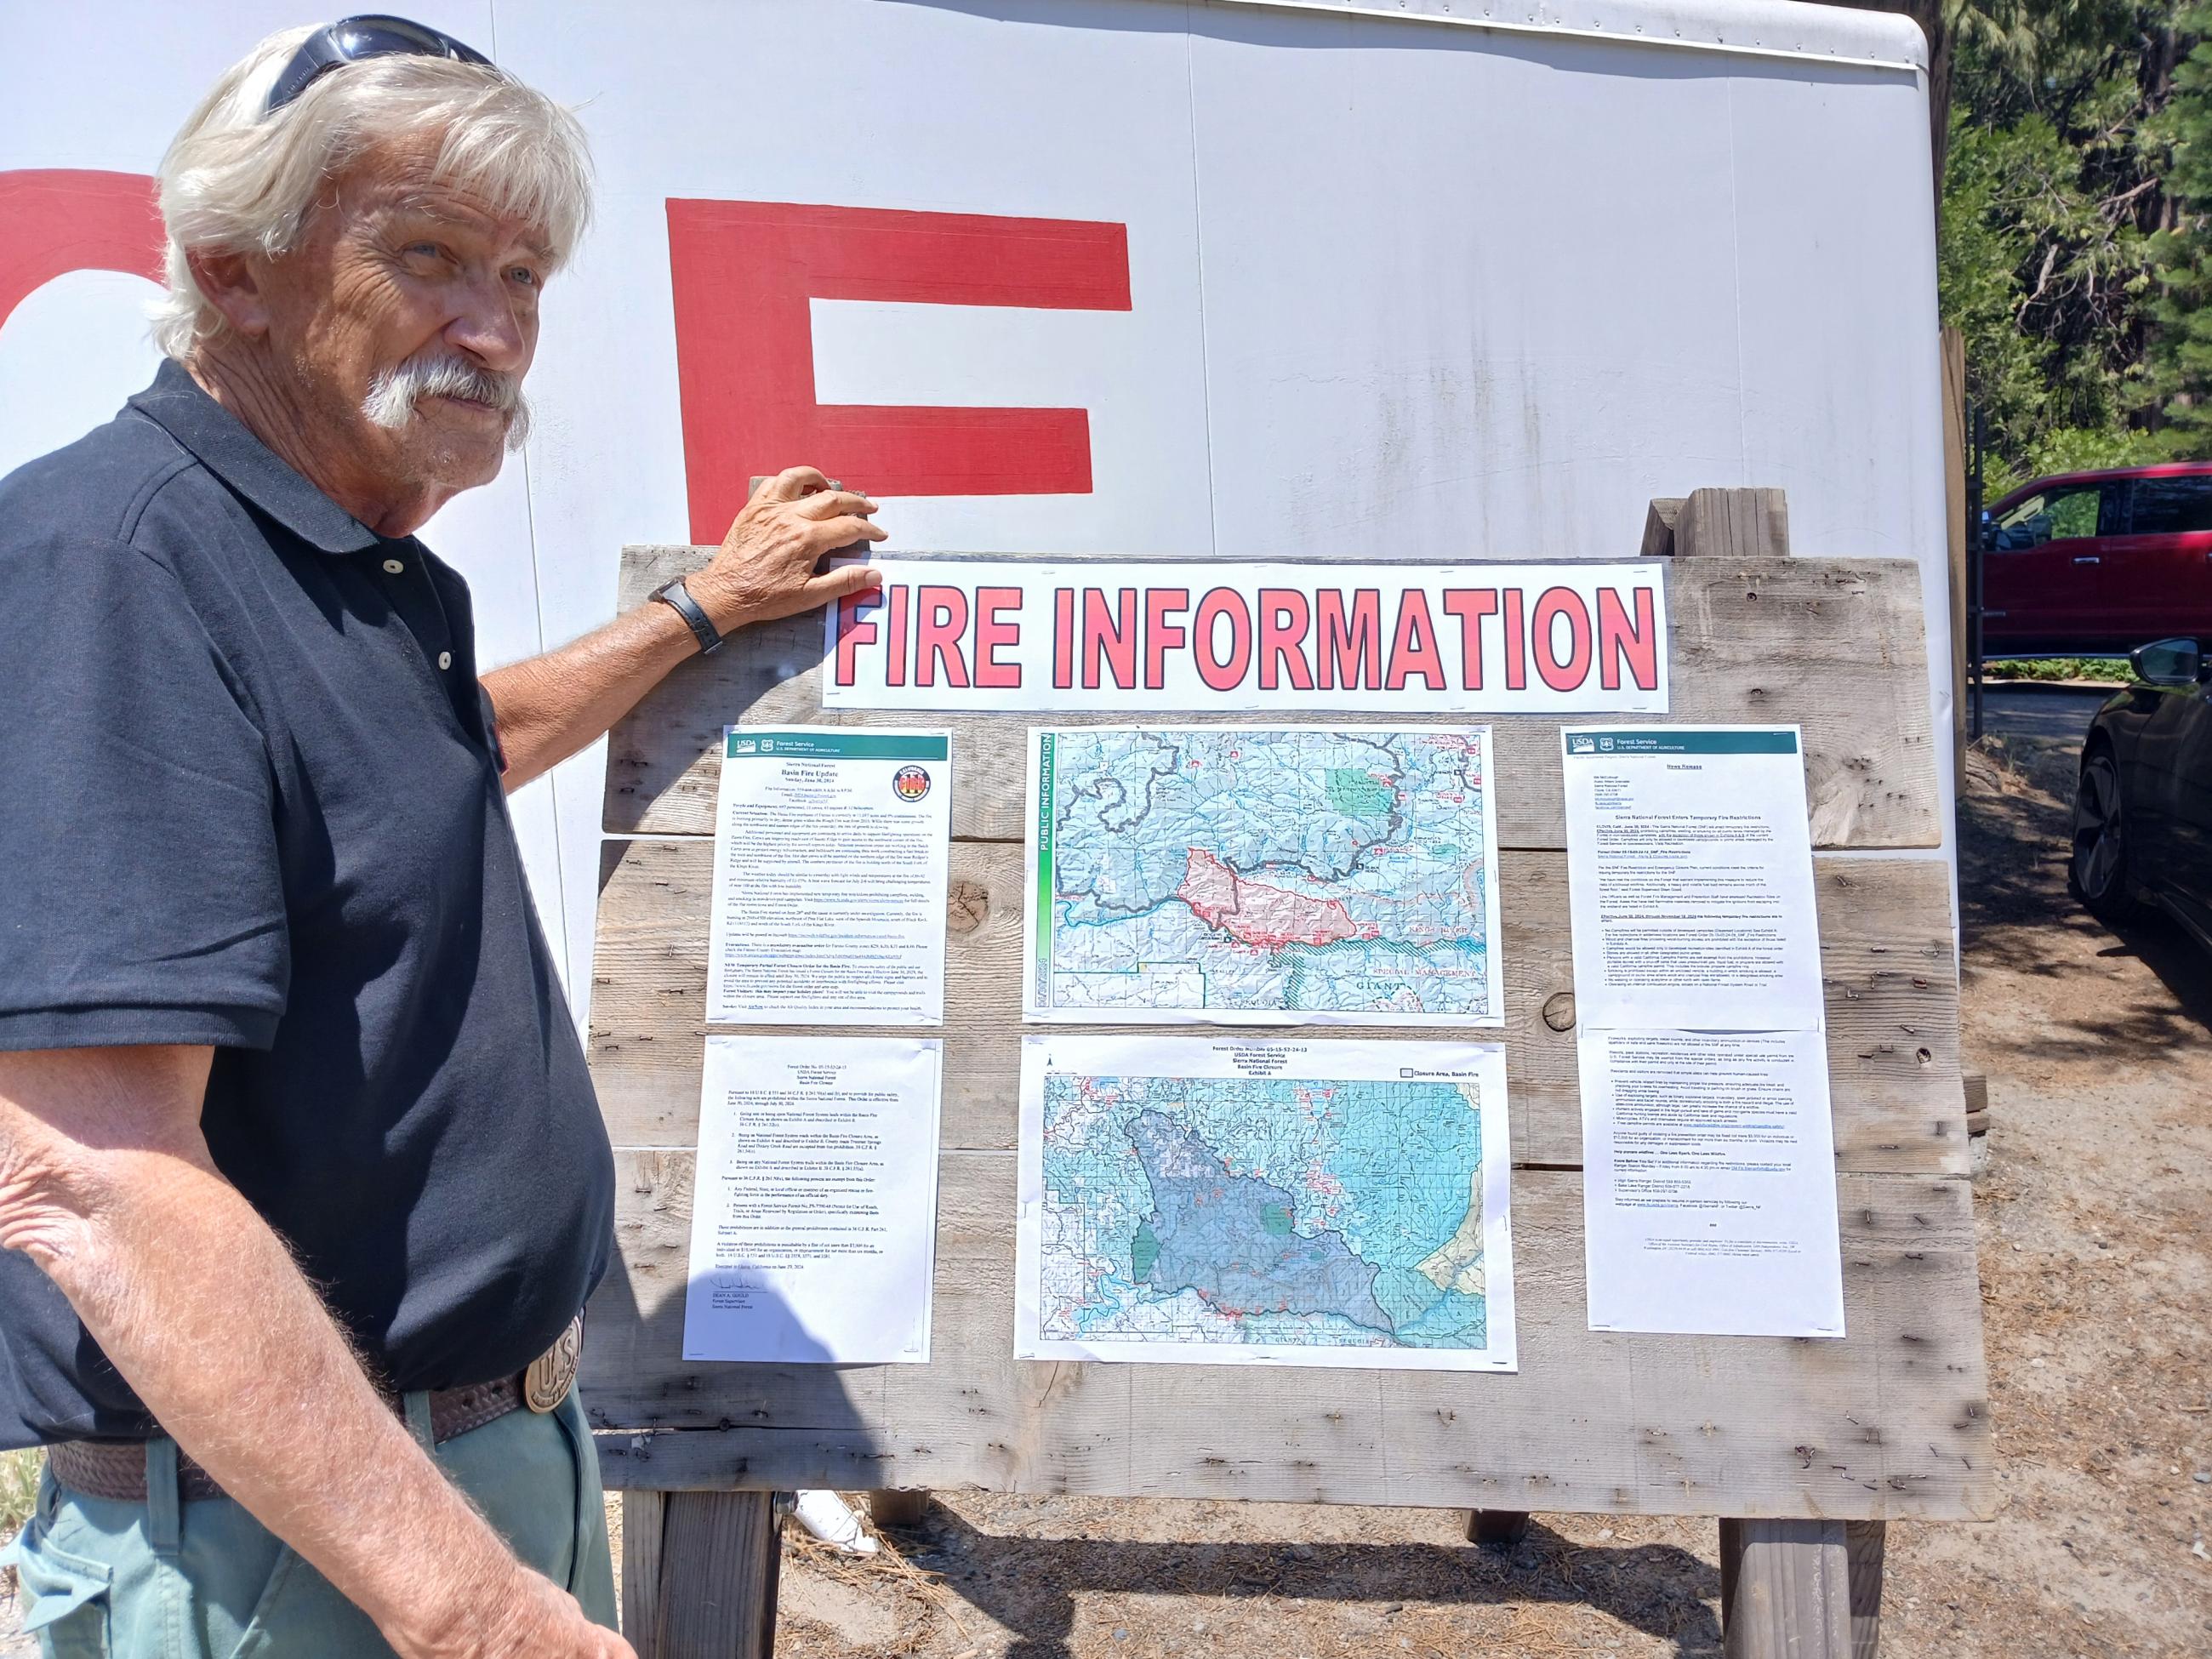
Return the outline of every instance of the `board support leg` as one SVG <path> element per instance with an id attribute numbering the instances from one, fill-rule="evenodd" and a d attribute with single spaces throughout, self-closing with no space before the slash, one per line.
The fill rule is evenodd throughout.
<path id="1" fill-rule="evenodd" d="M 1849 1558 L 1851 1659 L 1878 1659 L 1887 1526 L 1882 1521 L 1853 1521 L 1846 1523 L 1846 1539 Z"/>
<path id="2" fill-rule="evenodd" d="M 910 1527 L 920 1525 L 926 1516 L 930 1504 L 930 1494 L 927 1489 L 884 1490 L 872 1491 L 869 1499 L 869 1516 L 878 1528 Z"/>
<path id="3" fill-rule="evenodd" d="M 1516 1547 L 1527 1535 L 1530 1517 L 1527 1512 L 1477 1509 L 1469 1512 L 1467 1531 L 1468 1540 L 1484 1547 L 1504 1551 Z"/>
<path id="4" fill-rule="evenodd" d="M 657 1490 L 635 1489 L 623 1492 L 622 1583 L 621 1617 L 623 1632 L 641 1659 L 659 1659 L 655 1638 L 659 1592 L 665 1493 Z"/>
<path id="5" fill-rule="evenodd" d="M 650 1598 L 650 1626 L 639 1621 L 631 1640 L 641 1659 L 771 1659 L 774 1648 L 780 1551 L 779 1522 L 769 1492 L 671 1492 L 663 1496 L 658 1584 Z M 625 1586 L 632 1583 L 627 1561 L 629 1509 L 625 1509 Z"/>
<path id="6" fill-rule="evenodd" d="M 1850 1562 L 1844 1521 L 1723 1518 L 1719 1524 L 1724 1659 L 1850 1659 L 1853 1650 Z"/>

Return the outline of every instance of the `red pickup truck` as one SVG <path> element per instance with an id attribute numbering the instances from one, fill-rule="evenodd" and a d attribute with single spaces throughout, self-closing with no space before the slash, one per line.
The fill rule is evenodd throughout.
<path id="1" fill-rule="evenodd" d="M 1984 569 L 1984 655 L 2119 653 L 2166 636 L 2192 635 L 2212 641 L 2212 462 L 2190 462 L 2045 477 L 2016 489 L 1990 507 Z"/>

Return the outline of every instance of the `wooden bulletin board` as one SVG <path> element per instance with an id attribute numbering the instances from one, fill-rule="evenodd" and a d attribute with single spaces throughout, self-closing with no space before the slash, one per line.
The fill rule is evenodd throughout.
<path id="1" fill-rule="evenodd" d="M 819 703 L 820 617 L 757 629 L 674 673 L 611 737 L 590 1054 L 619 1166 L 618 1261 L 591 1307 L 582 1383 L 611 1485 L 641 1489 L 936 1488 L 1851 1521 L 1985 1516 L 1995 1501 L 1958 1046 L 1958 989 L 1948 871 L 1942 856 L 1918 574 L 1909 562 L 1790 558 L 1778 491 L 1708 491 L 1653 507 L 1641 554 L 1672 556 L 1672 720 L 1801 723 L 1806 733 L 1850 1336 L 1832 1341 L 1594 1334 L 1586 1328 L 1573 998 L 1557 719 L 1494 716 L 1520 1364 L 1517 1375 L 1018 1362 L 1012 1356 L 1024 715 L 825 714 Z M 844 1367 L 685 1364 L 681 1340 L 702 1064 L 716 753 L 725 722 L 933 725 L 955 732 L 941 1170 L 933 1361 L 925 1366 Z M 623 555 L 623 603 L 703 563 L 711 549 L 638 546 Z"/>

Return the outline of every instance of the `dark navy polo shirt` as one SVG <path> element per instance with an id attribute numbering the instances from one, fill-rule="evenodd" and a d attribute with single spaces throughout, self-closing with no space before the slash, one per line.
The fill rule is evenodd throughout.
<path id="1" fill-rule="evenodd" d="M 285 1240 L 385 1384 L 397 1390 L 459 1386 L 518 1371 L 556 1339 L 603 1273 L 611 1245 L 612 1161 L 575 1031 L 528 894 L 476 670 L 467 586 L 415 539 L 381 539 L 289 469 L 172 362 L 106 426 L 0 480 L 0 1049 L 214 1044 L 202 1127 L 216 1164 Z M 46 1277 L 21 1254 L 0 1251 L 0 1448 L 70 1437 L 145 1437 L 151 1420 Z"/>

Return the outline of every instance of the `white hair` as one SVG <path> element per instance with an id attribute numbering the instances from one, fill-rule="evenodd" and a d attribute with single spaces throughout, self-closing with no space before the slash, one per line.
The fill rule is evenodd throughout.
<path id="1" fill-rule="evenodd" d="M 434 173 L 500 210 L 526 219 L 550 250 L 556 268 L 570 254 L 589 221 L 592 174 L 586 141 L 576 118 L 552 100 L 494 68 L 422 56 L 388 56 L 343 65 L 321 76 L 293 101 L 272 114 L 264 114 L 270 88 L 313 28 L 295 28 L 271 34 L 224 74 L 173 140 L 157 174 L 166 237 L 166 294 L 151 308 L 155 337 L 166 355 L 181 361 L 224 324 L 191 272 L 187 254 L 205 250 L 279 257 L 291 248 L 333 180 L 374 145 L 416 131 L 443 134 Z"/>

